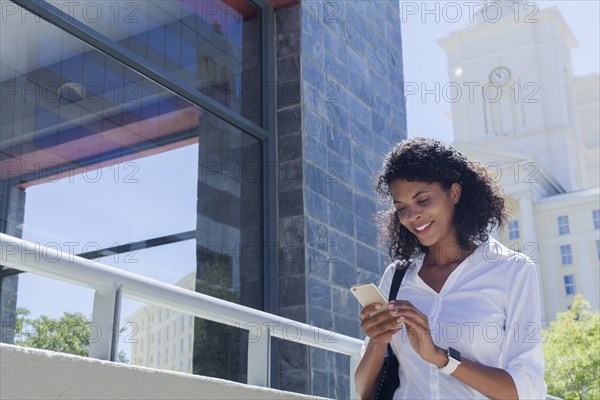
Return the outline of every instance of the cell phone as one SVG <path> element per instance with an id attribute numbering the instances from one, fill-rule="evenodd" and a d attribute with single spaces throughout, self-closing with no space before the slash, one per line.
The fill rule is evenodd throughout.
<path id="1" fill-rule="evenodd" d="M 351 287 L 351 291 L 356 298 L 363 307 L 373 304 L 378 303 L 383 307 L 370 315 L 375 315 L 382 312 L 386 311 L 388 306 L 388 302 L 377 286 L 372 283 L 364 284 L 355 285 Z"/>
<path id="2" fill-rule="evenodd" d="M 380 309 L 370 314 L 372 316 L 387 311 L 388 307 L 388 302 L 377 286 L 372 283 L 364 284 L 355 285 L 351 287 L 351 291 L 363 307 L 373 304 L 377 303 L 383 305 Z M 403 322 L 400 322 L 397 327 L 398 329 L 402 329 L 403 325 Z"/>

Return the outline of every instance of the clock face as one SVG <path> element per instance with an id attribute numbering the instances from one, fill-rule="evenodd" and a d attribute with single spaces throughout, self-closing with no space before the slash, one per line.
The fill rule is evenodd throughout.
<path id="1" fill-rule="evenodd" d="M 510 72 L 507 68 L 503 67 L 500 67 L 493 70 L 490 75 L 490 81 L 499 85 L 502 86 L 507 83 L 510 77 Z"/>

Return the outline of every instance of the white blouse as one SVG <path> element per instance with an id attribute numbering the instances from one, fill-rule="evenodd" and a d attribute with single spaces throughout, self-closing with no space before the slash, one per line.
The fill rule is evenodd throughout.
<path id="1" fill-rule="evenodd" d="M 536 267 L 529 257 L 507 248 L 489 235 L 488 240 L 482 244 L 450 274 L 439 295 L 417 275 L 423 263 L 424 254 L 419 255 L 408 270 L 400 286 L 397 299 L 407 300 L 428 317 L 434 343 L 445 349 L 452 347 L 458 350 L 465 358 L 489 366 L 503 368 L 512 376 L 517 388 L 519 399 L 546 399 L 546 386 L 544 380 L 544 357 L 542 345 L 540 299 Z M 454 377 L 440 373 L 437 366 L 422 359 L 412 348 L 404 328 L 392 337 L 391 346 L 400 363 L 399 373 L 401 385 L 394 395 L 394 399 L 483 399 L 487 397 Z M 389 292 L 395 268 L 393 264 L 388 266 L 378 287 L 387 296 Z M 366 337 L 362 350 L 363 354 L 370 338 Z"/>

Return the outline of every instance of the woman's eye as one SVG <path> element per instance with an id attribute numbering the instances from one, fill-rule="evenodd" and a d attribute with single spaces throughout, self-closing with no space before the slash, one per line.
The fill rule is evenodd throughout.
<path id="1" fill-rule="evenodd" d="M 421 204 L 426 202 L 430 199 L 428 198 L 426 199 L 424 199 L 417 202 L 417 203 Z"/>

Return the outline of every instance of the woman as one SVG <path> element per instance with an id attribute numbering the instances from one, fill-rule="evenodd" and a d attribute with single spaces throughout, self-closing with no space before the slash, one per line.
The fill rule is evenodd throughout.
<path id="1" fill-rule="evenodd" d="M 366 333 L 363 355 L 355 374 L 356 392 L 364 399 L 374 397 L 376 379 L 389 342 L 399 362 L 400 385 L 393 398 L 408 399 L 433 399 L 510 398 L 544 399 L 546 394 L 544 373 L 539 290 L 535 264 L 528 257 L 507 248 L 486 233 L 496 226 L 503 227 L 509 217 L 502 191 L 484 167 L 472 162 L 451 146 L 433 139 L 417 138 L 399 143 L 387 156 L 376 189 L 395 208 L 387 213 L 386 235 L 390 243 L 390 258 L 399 261 L 386 268 L 379 287 L 387 297 L 397 264 L 408 266 L 395 301 L 390 302 L 389 311 L 370 316 L 380 305 L 369 305 L 360 312 L 361 327 Z M 401 321 L 405 328 L 397 329 Z"/>

